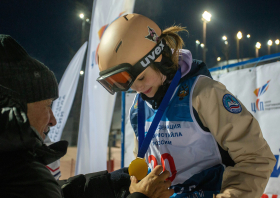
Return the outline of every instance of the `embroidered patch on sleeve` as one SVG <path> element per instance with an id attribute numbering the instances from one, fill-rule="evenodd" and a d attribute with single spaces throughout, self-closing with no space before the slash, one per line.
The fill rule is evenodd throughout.
<path id="1" fill-rule="evenodd" d="M 232 113 L 238 114 L 239 113 L 243 110 L 242 109 L 241 105 L 235 97 L 229 94 L 225 94 L 223 97 L 223 104 L 226 110 Z"/>

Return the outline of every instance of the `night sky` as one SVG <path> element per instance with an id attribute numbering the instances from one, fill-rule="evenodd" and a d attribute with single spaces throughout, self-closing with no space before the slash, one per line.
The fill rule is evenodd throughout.
<path id="1" fill-rule="evenodd" d="M 153 20 L 163 29 L 174 24 L 183 26 L 187 28 L 189 33 L 180 34 L 185 42 L 185 48 L 191 50 L 194 58 L 202 59 L 202 54 L 200 50 L 197 55 L 195 41 L 198 40 L 202 41 L 202 26 L 201 15 L 206 10 L 212 14 L 211 22 L 207 23 L 207 45 L 208 49 L 206 62 L 209 68 L 215 65 L 217 56 L 225 59 L 222 50 L 224 44 L 221 37 L 225 34 L 228 38 L 230 52 L 229 59 L 236 59 L 236 35 L 239 30 L 243 33 L 243 37 L 240 42 L 240 57 L 255 57 L 255 44 L 258 40 L 263 45 L 259 52 L 260 57 L 267 54 L 267 42 L 270 38 L 273 42 L 271 49 L 271 54 L 276 52 L 274 41 L 280 38 L 280 0 L 256 0 L 252 1 L 230 0 L 213 0 L 209 1 L 195 0 L 136 0 L 134 12 L 145 15 Z M 54 71 L 59 82 L 71 59 L 82 44 L 82 21 L 78 16 L 80 12 L 85 12 L 87 18 L 91 18 L 92 0 L 4 0 L 0 0 L 0 34 L 9 34 L 21 44 L 31 56 L 42 62 Z M 85 39 L 88 39 L 89 24 L 85 24 Z M 250 39 L 245 38 L 247 34 L 251 35 Z"/>

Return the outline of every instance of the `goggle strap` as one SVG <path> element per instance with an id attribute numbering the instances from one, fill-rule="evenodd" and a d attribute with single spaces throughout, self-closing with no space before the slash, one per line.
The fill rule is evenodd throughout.
<path id="1" fill-rule="evenodd" d="M 142 73 L 139 71 L 144 71 L 146 68 L 148 66 L 156 60 L 162 53 L 167 46 L 165 41 L 163 38 L 154 48 L 141 59 L 133 66 L 133 70 L 137 69 L 135 70 L 138 70 L 133 72 L 138 73 Z"/>
<path id="2" fill-rule="evenodd" d="M 105 74 L 112 72 L 110 71 L 115 71 L 116 70 L 125 68 L 125 67 L 129 68 L 132 66 L 128 63 L 123 63 L 121 64 L 116 66 L 103 71 L 99 72 L 99 76 L 101 76 Z"/>

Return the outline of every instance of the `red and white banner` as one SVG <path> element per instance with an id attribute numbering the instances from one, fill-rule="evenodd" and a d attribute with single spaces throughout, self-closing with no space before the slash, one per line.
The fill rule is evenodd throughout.
<path id="1" fill-rule="evenodd" d="M 258 121 L 262 130 L 264 137 L 268 143 L 277 161 L 266 188 L 263 198 L 271 198 L 269 197 L 277 198 L 277 194 L 280 198 L 280 163 L 279 159 L 280 151 L 280 134 L 279 130 L 280 114 L 280 62 L 275 62 L 254 68 L 244 69 L 230 72 L 219 76 L 218 81 L 224 84 L 229 91 L 241 101 L 244 105 Z"/>
<path id="2" fill-rule="evenodd" d="M 84 174 L 99 171 L 106 170 L 107 152 L 108 138 L 112 117 L 115 100 L 115 95 L 110 95 L 96 80 L 99 76 L 99 72 L 96 56 L 101 37 L 109 24 L 119 17 L 126 13 L 132 13 L 134 6 L 134 0 L 95 0 L 93 5 L 89 43 L 84 85 L 83 92 L 82 105 L 79 129 L 78 145 L 76 167 L 75 174 Z"/>

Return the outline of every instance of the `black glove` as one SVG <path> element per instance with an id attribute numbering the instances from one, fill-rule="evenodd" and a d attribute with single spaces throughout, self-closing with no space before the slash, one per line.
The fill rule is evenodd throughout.
<path id="1" fill-rule="evenodd" d="M 130 193 L 129 192 L 129 187 L 131 182 L 130 180 L 130 176 L 128 173 L 128 168 L 124 168 L 117 170 L 110 173 L 110 181 L 112 185 L 113 189 L 115 193 L 116 198 L 123 198 L 127 197 Z"/>
<path id="2" fill-rule="evenodd" d="M 62 193 L 64 198 L 83 198 L 84 192 L 84 188 L 86 181 L 86 179 L 84 175 L 79 175 L 72 177 L 67 180 L 66 182 L 64 181 L 59 181 L 57 182 L 61 185 Z"/>
<path id="3" fill-rule="evenodd" d="M 100 198 L 124 198 L 129 195 L 130 177 L 128 173 L 127 168 L 123 168 L 118 170 L 111 173 L 104 171 L 82 175 L 78 175 L 70 178 L 66 181 L 61 181 L 59 182 L 61 186 L 64 198 L 93 198 L 91 197 Z"/>

